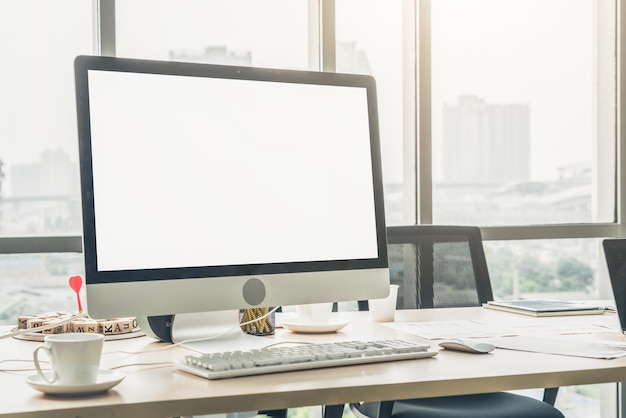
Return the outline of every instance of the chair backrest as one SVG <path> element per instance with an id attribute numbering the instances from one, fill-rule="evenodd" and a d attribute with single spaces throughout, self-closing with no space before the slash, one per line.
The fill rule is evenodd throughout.
<path id="1" fill-rule="evenodd" d="M 397 308 L 401 309 L 477 306 L 493 299 L 493 295 L 480 231 L 479 227 L 463 226 L 414 225 L 410 226 L 389 227 L 388 242 L 391 283 L 400 285 Z"/>

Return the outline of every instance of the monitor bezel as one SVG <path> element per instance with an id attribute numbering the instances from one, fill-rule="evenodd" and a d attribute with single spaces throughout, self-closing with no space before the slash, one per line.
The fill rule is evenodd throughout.
<path id="1" fill-rule="evenodd" d="M 153 293 L 166 292 L 170 285 L 189 286 L 188 290 L 180 291 L 187 293 L 193 289 L 200 291 L 204 285 L 197 279 L 218 279 L 225 283 L 230 278 L 228 285 L 243 286 L 249 278 L 279 275 L 289 280 L 306 280 L 312 274 L 343 272 L 342 277 L 356 273 L 355 283 L 359 282 L 358 276 L 377 276 L 388 274 L 386 232 L 381 164 L 376 85 L 372 76 L 322 72 L 190 63 L 95 56 L 78 56 L 75 61 L 76 92 L 83 222 L 83 246 L 89 307 L 105 313 L 116 311 L 133 312 L 124 306 L 129 300 L 120 303 L 110 309 L 105 306 L 107 299 L 120 298 L 122 293 L 131 293 L 137 298 L 145 289 L 141 282 L 151 282 Z M 306 84 L 319 84 L 365 88 L 367 93 L 375 216 L 378 253 L 376 258 L 280 263 L 147 269 L 106 271 L 98 271 L 97 238 L 94 205 L 89 95 L 89 74 L 92 70 L 234 79 Z M 342 295 L 339 291 L 334 301 L 371 297 L 375 295 L 383 296 L 387 290 L 382 279 L 376 279 L 369 290 Z M 162 308 L 157 302 L 140 314 L 152 315 L 176 313 Z M 328 301 L 328 296 L 314 293 L 300 302 L 298 298 L 293 299 L 294 303 L 302 303 Z M 231 309 L 236 302 L 222 303 L 218 300 L 212 300 L 212 309 Z M 263 303 L 280 302 L 284 297 L 272 298 L 271 284 Z M 186 312 L 198 312 L 199 308 L 190 305 Z M 289 282 L 281 279 L 273 279 L 285 286 L 289 286 Z M 94 286 L 98 286 L 98 294 L 92 297 Z M 248 302 L 241 300 L 245 304 L 238 307 L 250 306 Z"/>

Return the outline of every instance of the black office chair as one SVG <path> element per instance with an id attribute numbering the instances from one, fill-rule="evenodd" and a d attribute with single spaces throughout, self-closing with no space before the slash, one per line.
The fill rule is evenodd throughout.
<path id="1" fill-rule="evenodd" d="M 479 306 L 493 298 L 480 229 L 476 227 L 452 226 L 415 225 L 388 228 L 389 257 L 391 282 L 399 285 L 398 308 L 433 308 Z M 563 414 L 554 407 L 558 388 L 545 389 L 543 401 L 522 395 L 502 392 L 433 398 L 400 400 L 370 403 L 350 404 L 351 410 L 360 418 L 451 418 L 463 417 L 500 418 L 564 418 Z M 344 406 L 327 406 L 324 413 L 327 417 L 339 415 Z M 367 309 L 367 301 L 360 301 L 359 310 Z"/>

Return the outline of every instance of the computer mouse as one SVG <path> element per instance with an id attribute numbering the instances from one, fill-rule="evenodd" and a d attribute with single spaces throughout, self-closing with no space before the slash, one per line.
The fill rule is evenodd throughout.
<path id="1" fill-rule="evenodd" d="M 439 343 L 439 346 L 451 350 L 460 351 L 479 354 L 485 354 L 490 352 L 494 350 L 495 346 L 493 344 L 486 342 L 481 342 L 469 340 L 453 339 L 449 339 L 451 340 L 446 340 Z"/>

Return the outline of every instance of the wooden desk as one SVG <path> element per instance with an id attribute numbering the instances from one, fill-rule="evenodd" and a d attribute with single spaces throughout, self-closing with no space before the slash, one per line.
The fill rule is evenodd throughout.
<path id="1" fill-rule="evenodd" d="M 488 355 L 480 355 L 443 351 L 435 358 L 379 364 L 323 369 L 211 381 L 175 370 L 170 366 L 156 368 L 134 367 L 122 369 L 127 375 L 124 381 L 107 393 L 94 396 L 67 398 L 46 396 L 27 385 L 24 380 L 32 371 L 0 372 L 2 395 L 0 402 L 0 416 L 23 417 L 63 417 L 72 416 L 111 417 L 115 416 L 158 417 L 274 409 L 312 405 L 463 394 L 515 389 L 534 388 L 623 381 L 626 376 L 626 358 L 602 360 L 503 350 L 499 349 Z M 350 313 L 352 322 L 339 333 L 330 335 L 305 335 L 279 330 L 274 338 L 301 341 L 321 341 L 331 339 L 408 337 L 383 325 L 370 322 L 367 312 Z M 478 308 L 458 308 L 398 312 L 397 321 L 464 320 L 468 319 L 546 321 L 552 318 L 535 318 Z M 182 358 L 188 350 L 177 347 L 171 349 L 129 356 L 121 353 L 103 354 L 102 368 L 138 362 L 169 361 Z M 15 359 L 31 360 L 32 352 L 40 343 L 11 339 L 0 340 L 0 360 Z M 163 346 L 146 337 L 117 341 L 106 341 L 104 353 L 126 350 L 133 352 Z M 616 331 L 593 335 L 593 339 L 623 341 L 623 337 L 617 330 L 617 320 L 614 316 Z M 568 317 L 576 323 L 598 319 L 593 316 Z M 1 363 L 0 368 L 24 366 L 16 363 Z M 589 337 L 578 336 L 571 339 Z"/>

